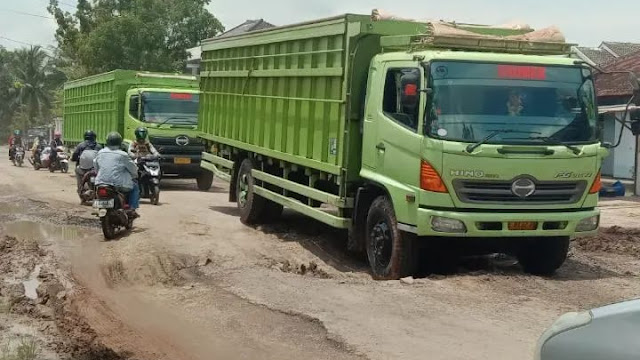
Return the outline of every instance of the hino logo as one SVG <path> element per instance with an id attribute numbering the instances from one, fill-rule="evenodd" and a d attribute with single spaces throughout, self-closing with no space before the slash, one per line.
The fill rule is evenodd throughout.
<path id="1" fill-rule="evenodd" d="M 516 180 L 512 183 L 511 190 L 513 194 L 523 199 L 528 197 L 532 195 L 536 191 L 536 187 L 534 182 L 530 179 L 526 178 L 522 178 Z"/>
<path id="2" fill-rule="evenodd" d="M 189 138 L 186 136 L 180 136 L 176 137 L 176 144 L 180 146 L 185 146 L 189 144 Z"/>

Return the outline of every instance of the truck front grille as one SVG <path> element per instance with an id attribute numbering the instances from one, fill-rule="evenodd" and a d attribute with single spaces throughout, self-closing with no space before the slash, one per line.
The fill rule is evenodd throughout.
<path id="1" fill-rule="evenodd" d="M 455 179 L 453 183 L 455 191 L 458 197 L 462 202 L 471 203 L 502 204 L 512 204 L 516 205 L 529 204 L 534 204 L 538 205 L 547 204 L 570 204 L 578 202 L 586 190 L 587 181 L 538 181 L 532 179 L 535 185 L 535 190 L 530 196 L 523 198 L 513 193 L 512 186 L 515 180 L 509 181 L 484 181 L 460 179 Z"/>
<path id="2" fill-rule="evenodd" d="M 150 136 L 149 139 L 154 146 L 161 154 L 170 155 L 200 155 L 204 150 L 204 146 L 200 139 L 193 137 L 179 136 L 179 137 L 188 139 L 188 143 L 185 145 L 180 145 L 177 140 L 177 137 L 166 137 Z"/>

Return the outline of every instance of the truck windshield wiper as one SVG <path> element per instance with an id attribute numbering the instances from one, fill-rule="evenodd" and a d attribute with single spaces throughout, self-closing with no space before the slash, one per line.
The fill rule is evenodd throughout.
<path id="1" fill-rule="evenodd" d="M 467 149 L 465 149 L 467 153 L 471 153 L 480 146 L 484 144 L 498 135 L 502 134 L 511 133 L 517 133 L 534 134 L 538 134 L 540 133 L 529 131 L 521 131 L 510 129 L 500 129 L 502 130 L 497 130 L 493 132 L 489 135 L 478 142 L 470 145 L 465 148 Z"/>
<path id="2" fill-rule="evenodd" d="M 578 155 L 583 151 L 577 147 L 563 142 L 559 140 L 552 137 L 538 136 L 535 136 L 527 138 L 527 140 L 539 140 L 551 145 L 564 146 L 575 154 Z"/>
<path id="3" fill-rule="evenodd" d="M 168 123 L 169 121 L 174 120 L 185 120 L 183 119 L 190 120 L 191 118 L 192 117 L 182 116 L 173 116 L 175 117 L 170 117 L 161 123 L 158 124 L 157 127 L 160 127 Z M 186 125 L 185 123 L 184 125 Z"/>

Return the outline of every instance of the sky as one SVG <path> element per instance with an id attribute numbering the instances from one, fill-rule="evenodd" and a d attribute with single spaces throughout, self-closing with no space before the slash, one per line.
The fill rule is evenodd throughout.
<path id="1" fill-rule="evenodd" d="M 637 14 L 640 10 L 640 2 L 633 0 L 612 0 L 609 6 L 588 6 L 589 1 L 581 0 L 406 0 L 321 0 L 213 0 L 208 8 L 228 29 L 249 19 L 263 19 L 276 25 L 283 25 L 346 13 L 370 14 L 373 8 L 378 8 L 402 17 L 453 20 L 460 22 L 486 24 L 501 24 L 513 21 L 528 23 L 536 29 L 555 24 L 561 29 L 569 41 L 584 46 L 597 46 L 602 41 L 619 41 L 640 42 Z M 0 45 L 10 49 L 31 44 L 47 46 L 54 46 L 55 23 L 45 9 L 49 0 L 0 0 Z M 62 8 L 73 12 L 76 0 L 59 0 Z"/>

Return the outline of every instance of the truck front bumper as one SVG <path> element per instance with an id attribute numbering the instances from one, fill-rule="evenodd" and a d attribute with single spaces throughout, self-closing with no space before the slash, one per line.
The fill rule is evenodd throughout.
<path id="1" fill-rule="evenodd" d="M 600 213 L 599 209 L 587 209 L 578 211 L 560 212 L 477 212 L 446 211 L 424 208 L 419 208 L 418 213 L 418 224 L 414 226 L 408 225 L 400 225 L 401 229 L 416 233 L 420 236 L 455 237 L 489 237 L 494 238 L 524 237 L 587 236 L 597 233 Z M 523 226 L 531 226 L 532 230 L 516 230 Z"/>
<path id="2" fill-rule="evenodd" d="M 202 171 L 200 165 L 201 159 L 201 155 L 181 155 L 161 154 L 161 159 L 160 164 L 163 175 L 173 176 L 183 178 L 195 178 L 199 176 Z"/>

